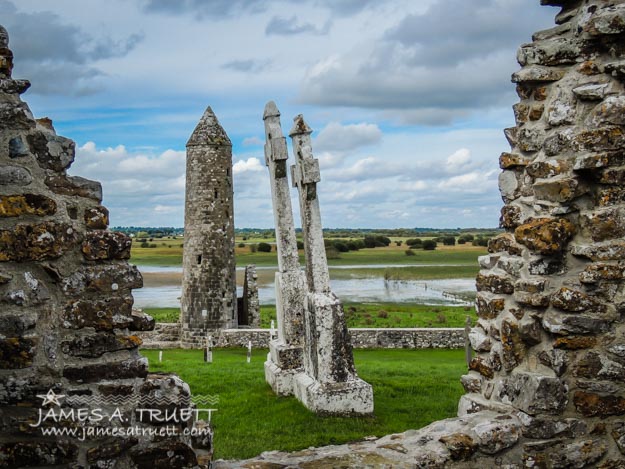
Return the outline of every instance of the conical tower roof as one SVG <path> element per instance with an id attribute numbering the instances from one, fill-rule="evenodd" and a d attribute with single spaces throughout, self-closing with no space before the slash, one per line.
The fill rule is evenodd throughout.
<path id="1" fill-rule="evenodd" d="M 208 106 L 192 134 L 187 143 L 187 147 L 192 146 L 214 145 L 221 146 L 232 146 L 231 142 L 215 115 L 210 106 Z"/>

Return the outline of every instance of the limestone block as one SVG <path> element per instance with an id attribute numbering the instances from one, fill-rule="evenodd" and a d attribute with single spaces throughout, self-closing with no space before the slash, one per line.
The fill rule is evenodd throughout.
<path id="1" fill-rule="evenodd" d="M 35 261 L 58 258 L 64 254 L 78 242 L 79 236 L 72 226 L 65 223 L 46 222 L 38 224 L 18 224 L 11 230 L 0 230 L 0 261 Z"/>
<path id="2" fill-rule="evenodd" d="M 604 261 L 625 259 L 625 242 L 620 240 L 611 240 L 605 242 L 595 243 L 591 245 L 571 245 L 571 253 L 576 256 L 586 257 L 587 258 L 594 261 Z"/>
<path id="3" fill-rule="evenodd" d="M 97 358 L 108 352 L 113 352 L 121 350 L 129 350 L 134 349 L 141 345 L 141 339 L 136 336 L 118 335 L 110 333 L 99 333 L 90 335 L 83 335 L 71 341 L 65 341 L 61 343 L 61 349 L 65 354 L 77 357 L 92 358 Z"/>
<path id="4" fill-rule="evenodd" d="M 13 166 L 8 165 L 0 167 L 0 186 L 7 186 L 9 185 L 26 186 L 32 183 L 32 176 L 29 170 L 25 168 L 18 166 Z"/>
<path id="5" fill-rule="evenodd" d="M 0 369 L 18 369 L 27 368 L 32 366 L 36 350 L 37 338 L 15 337 L 0 338 Z"/>
<path id="6" fill-rule="evenodd" d="M 443 443 L 450 454 L 452 460 L 456 461 L 469 459 L 478 449 L 478 445 L 471 436 L 464 433 L 455 433 L 443 436 L 438 440 Z"/>
<path id="7" fill-rule="evenodd" d="M 549 38 L 540 39 L 530 44 L 524 44 L 518 49 L 517 56 L 517 60 L 520 65 L 536 65 L 551 66 L 566 65 L 575 63 L 577 58 L 580 53 L 580 47 L 577 41 L 561 37 Z M 562 26 L 558 31 L 566 30 L 566 26 Z"/>
<path id="8" fill-rule="evenodd" d="M 563 381 L 557 378 L 545 376 L 537 373 L 518 372 L 513 374 L 503 380 L 503 384 L 499 391 L 499 397 L 504 403 L 508 403 L 528 414 L 533 415 L 542 413 L 553 414 L 560 414 L 566 407 L 568 400 L 568 387 Z"/>
<path id="9" fill-rule="evenodd" d="M 19 441 L 17 442 L 6 442 L 0 443 L 0 461 L 8 467 L 17 466 L 54 466 L 71 463 L 76 458 L 78 451 L 77 445 L 72 442 L 66 441 Z"/>
<path id="10" fill-rule="evenodd" d="M 575 232 L 575 228 L 573 224 L 567 220 L 562 218 L 558 219 L 538 218 L 516 228 L 514 234 L 516 241 L 527 246 L 530 249 L 544 255 L 552 255 L 563 250 L 568 241 Z"/>
<path id="11" fill-rule="evenodd" d="M 611 35 L 625 33 L 625 9 L 622 4 L 601 9 L 591 17 L 584 27 L 584 31 L 594 36 L 603 35 Z"/>
<path id="12" fill-rule="evenodd" d="M 29 155 L 29 151 L 27 146 L 23 141 L 22 137 L 18 136 L 10 139 L 9 142 L 9 158 L 14 159 L 24 157 Z"/>
<path id="13" fill-rule="evenodd" d="M 504 310 L 505 304 L 505 299 L 500 297 L 495 297 L 486 292 L 478 292 L 476 298 L 476 308 L 478 316 L 482 319 L 494 319 Z"/>
<path id="14" fill-rule="evenodd" d="M 60 195 L 77 196 L 93 199 L 99 203 L 102 201 L 102 188 L 100 183 L 76 176 L 71 177 L 53 174 L 46 177 L 45 184 L 55 193 Z"/>
<path id="15" fill-rule="evenodd" d="M 598 317 L 595 315 L 587 315 L 579 313 L 572 315 L 564 315 L 549 310 L 542 318 L 542 325 L 548 331 L 554 334 L 565 335 L 574 334 L 603 333 L 610 329 L 610 325 L 616 319 L 609 317 Z"/>
<path id="16" fill-rule="evenodd" d="M 500 334 L 502 349 L 502 354 L 501 356 L 503 368 L 508 371 L 513 369 L 522 362 L 526 354 L 526 348 L 519 331 L 518 322 L 506 319 L 501 322 Z"/>
<path id="17" fill-rule="evenodd" d="M 62 279 L 61 286 L 62 291 L 68 296 L 73 297 L 79 297 L 86 292 L 98 292 L 102 293 L 121 292 L 143 287 L 143 281 L 142 277 L 136 266 L 124 264 L 120 265 L 104 265 L 86 266 L 77 270 L 71 275 Z"/>
<path id="18" fill-rule="evenodd" d="M 576 391 L 573 396 L 573 401 L 577 411 L 586 417 L 606 417 L 616 415 L 625 415 L 625 398 L 620 396 L 612 395 L 603 395 L 590 392 L 580 391 Z"/>
<path id="19" fill-rule="evenodd" d="M 625 454 L 625 422 L 617 422 L 613 424 L 611 434 L 616 442 L 619 449 L 622 454 Z"/>
<path id="20" fill-rule="evenodd" d="M 625 144 L 625 138 L 622 127 L 614 126 L 605 126 L 603 127 L 581 131 L 572 139 L 571 144 L 574 150 L 581 152 L 585 151 L 592 152 L 601 152 L 621 149 Z"/>
<path id="21" fill-rule="evenodd" d="M 71 301 L 66 304 L 63 315 L 63 325 L 65 328 L 78 329 L 86 327 L 92 327 L 99 331 L 108 331 L 118 328 L 126 328 L 133 324 L 132 312 L 132 305 L 133 301 L 132 297 L 120 297 L 103 300 L 83 300 Z"/>
<path id="22" fill-rule="evenodd" d="M 132 331 L 152 331 L 155 327 L 156 324 L 154 318 L 140 310 L 133 309 L 131 317 L 132 321 L 128 328 Z"/>
<path id="23" fill-rule="evenodd" d="M 608 358 L 607 356 L 594 352 L 587 352 L 579 358 L 574 367 L 573 372 L 576 377 L 586 378 L 596 380 L 609 380 L 621 382 L 625 381 L 625 366 Z"/>
<path id="24" fill-rule="evenodd" d="M 530 65 L 532 66 L 525 67 L 512 75 L 512 82 L 517 83 L 529 83 L 554 82 L 560 80 L 564 75 L 566 71 L 539 65 Z"/>
<path id="25" fill-rule="evenodd" d="M 479 450 L 487 454 L 495 454 L 514 445 L 519 440 L 521 428 L 517 419 L 511 416 L 502 416 L 502 418 L 495 419 L 478 424 L 472 428 L 477 435 Z"/>
<path id="26" fill-rule="evenodd" d="M 500 225 L 503 228 L 515 228 L 520 225 L 523 221 L 523 214 L 522 209 L 516 206 L 508 205 L 501 208 Z"/>
<path id="27" fill-rule="evenodd" d="M 482 329 L 478 327 L 474 327 L 469 334 L 469 340 L 473 349 L 479 352 L 490 351 L 491 345 L 491 341 L 487 334 Z"/>
<path id="28" fill-rule="evenodd" d="M 490 239 L 488 245 L 488 250 L 490 253 L 505 252 L 513 256 L 521 256 L 523 247 L 517 243 L 513 235 L 509 233 L 503 233 Z"/>
<path id="29" fill-rule="evenodd" d="M 563 337 L 557 337 L 553 344 L 554 348 L 561 349 L 571 350 L 575 350 L 593 348 L 597 343 L 597 338 L 593 336 L 565 336 Z"/>
<path id="30" fill-rule="evenodd" d="M 345 416 L 370 414 L 374 411 L 373 392 L 371 385 L 358 378 L 349 381 L 322 383 L 303 373 L 299 373 L 295 378 L 295 395 L 308 409 L 320 415 L 341 415 Z"/>
<path id="31" fill-rule="evenodd" d="M 90 229 L 107 229 L 109 222 L 109 211 L 105 207 L 101 206 L 96 206 L 85 209 L 83 218 L 85 222 L 86 227 Z"/>
<path id="32" fill-rule="evenodd" d="M 507 169 L 519 166 L 527 166 L 531 161 L 531 159 L 518 154 L 503 152 L 500 156 L 499 161 L 499 165 L 501 169 Z"/>
<path id="33" fill-rule="evenodd" d="M 479 292 L 488 292 L 496 294 L 512 294 L 514 291 L 514 286 L 511 279 L 499 274 L 484 274 L 480 272 L 476 279 L 476 287 Z"/>
<path id="34" fill-rule="evenodd" d="M 28 194 L 4 195 L 0 196 L 0 218 L 5 217 L 15 217 L 27 215 L 32 215 L 41 216 L 52 215 L 56 213 L 57 205 L 54 200 L 42 195 Z"/>
<path id="35" fill-rule="evenodd" d="M 579 99 L 592 101 L 597 100 L 601 100 L 605 98 L 605 96 L 615 91 L 613 86 L 611 82 L 606 83 L 587 83 L 574 88 L 573 87 L 573 92 Z"/>
<path id="36" fill-rule="evenodd" d="M 78 383 L 91 383 L 109 379 L 144 378 L 148 375 L 147 366 L 147 359 L 143 358 L 122 361 L 106 362 L 102 362 L 87 364 L 82 364 L 82 366 L 66 366 L 63 371 L 63 376 L 69 380 Z"/>
<path id="37" fill-rule="evenodd" d="M 131 238 L 122 233 L 102 230 L 88 232 L 85 236 L 82 246 L 82 252 L 86 260 L 112 260 L 129 259 L 132 242 Z"/>
<path id="38" fill-rule="evenodd" d="M 583 292 L 566 287 L 562 287 L 552 295 L 552 304 L 556 307 L 569 312 L 581 312 L 585 311 L 590 312 L 597 311 L 601 312 L 603 309 L 599 303 L 593 298 Z"/>
<path id="39" fill-rule="evenodd" d="M 594 241 L 604 241 L 625 236 L 625 207 L 606 207 L 589 212 L 584 212 L 580 220 L 582 227 L 586 229 Z"/>
<path id="40" fill-rule="evenodd" d="M 36 157 L 39 164 L 43 169 L 50 169 L 59 172 L 65 170 L 73 163 L 75 156 L 75 145 L 73 141 L 64 137 L 52 135 L 48 132 L 40 131 L 35 131 L 27 136 L 27 140 L 31 151 Z"/>

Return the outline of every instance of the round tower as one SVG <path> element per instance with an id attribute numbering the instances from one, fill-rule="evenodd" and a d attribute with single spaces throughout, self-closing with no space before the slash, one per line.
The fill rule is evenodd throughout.
<path id="1" fill-rule="evenodd" d="M 206 331 L 236 327 L 236 277 L 234 251 L 235 242 L 234 235 L 232 170 L 232 143 L 209 106 L 187 142 L 183 274 L 181 303 L 182 317 L 182 342 L 198 342 Z"/>

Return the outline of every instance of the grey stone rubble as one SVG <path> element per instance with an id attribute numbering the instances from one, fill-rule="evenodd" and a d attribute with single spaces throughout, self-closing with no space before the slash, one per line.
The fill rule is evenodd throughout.
<path id="1" fill-rule="evenodd" d="M 148 373 L 148 361 L 137 351 L 141 341 L 136 333 L 154 328 L 154 319 L 144 314 L 132 312 L 132 290 L 142 286 L 142 277 L 136 268 L 128 263 L 131 241 L 126 235 L 108 231 L 108 210 L 101 205 L 102 193 L 100 183 L 66 175 L 75 155 L 75 142 L 56 134 L 50 118 L 34 119 L 27 104 L 19 97 L 29 86 L 29 81 L 12 79 L 13 54 L 9 48 L 7 31 L 0 25 L 0 467 L 117 467 L 207 467 L 212 455 L 212 433 L 205 422 L 166 419 L 172 433 L 157 435 L 164 424 L 136 412 L 137 407 L 154 409 L 155 399 L 166 395 L 168 408 L 178 412 L 191 407 L 189 386 L 174 375 Z M 110 415 L 117 409 L 126 421 L 105 418 L 96 425 L 103 431 L 114 431 L 126 426 L 150 433 L 112 437 L 86 434 L 82 442 L 80 431 L 75 438 L 43 435 L 42 427 L 32 428 L 39 420 L 39 411 L 69 414 L 94 410 L 94 403 L 104 403 L 101 408 Z M 61 417 L 57 423 L 49 420 L 43 425 L 61 430 L 81 430 L 79 421 Z M 183 430 L 208 429 L 205 436 L 193 437 L 183 434 Z M 44 404 L 43 398 L 49 391 L 59 396 L 57 403 Z"/>
<path id="2" fill-rule="evenodd" d="M 269 170 L 274 216 L 278 262 L 278 271 L 275 276 L 277 325 L 278 337 L 269 344 L 270 351 L 265 364 L 265 378 L 277 395 L 292 395 L 294 391 L 294 376 L 303 371 L 304 314 L 306 306 L 306 285 L 305 274 L 300 268 L 288 179 L 287 162 L 288 156 L 286 139 L 283 135 L 280 122 L 280 114 L 274 102 L 268 102 L 263 113 L 266 139 L 265 150 L 265 162 Z"/>
<path id="3" fill-rule="evenodd" d="M 396 349 L 453 348 L 463 348 L 465 344 L 464 330 L 459 328 L 351 328 L 349 332 L 353 348 L 357 349 L 380 348 Z M 244 328 L 217 331 L 213 336 L 216 347 L 233 347 L 244 348 L 250 340 L 255 348 L 270 348 L 270 329 Z M 180 348 L 180 338 L 180 325 L 176 323 L 157 323 L 154 330 L 136 333 L 143 340 L 142 348 L 153 349 Z M 197 348 L 203 346 L 198 344 Z"/>
<path id="4" fill-rule="evenodd" d="M 304 334 L 303 355 L 304 371 L 296 375 L 294 381 L 294 394 L 307 408 L 319 414 L 346 415 L 366 415 L 372 413 L 374 407 L 372 387 L 358 376 L 354 365 L 352 349 L 342 304 L 330 287 L 330 279 L 325 250 L 317 188 L 320 177 L 318 161 L 312 155 L 311 130 L 300 114 L 294 120 L 294 125 L 290 133 L 296 162 L 291 168 L 293 186 L 298 188 L 306 266 L 307 303 L 304 312 Z"/>
<path id="5" fill-rule="evenodd" d="M 310 449 L 292 453 L 268 452 L 248 461 L 216 462 L 215 468 L 398 467 L 473 468 L 477 467 L 625 469 L 625 241 L 625 157 L 625 1 L 596 0 L 542 0 L 541 4 L 561 6 L 554 28 L 533 34 L 533 42 L 520 46 L 517 57 L 522 69 L 511 76 L 521 101 L 513 107 L 516 126 L 503 131 L 512 149 L 500 155 L 500 191 L 505 204 L 501 212 L 501 226 L 507 231 L 489 241 L 489 254 L 480 259 L 481 270 L 477 278 L 477 311 L 479 319 L 470 336 L 475 355 L 461 380 L 466 393 L 459 402 L 458 417 L 436 422 L 422 429 L 351 444 Z"/>

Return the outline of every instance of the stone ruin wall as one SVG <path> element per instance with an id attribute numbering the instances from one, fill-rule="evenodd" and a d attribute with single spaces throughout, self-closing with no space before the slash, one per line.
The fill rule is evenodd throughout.
<path id="1" fill-rule="evenodd" d="M 142 278 L 136 267 L 128 264 L 131 242 L 124 234 L 108 231 L 108 210 L 101 205 L 102 193 L 100 183 L 66 175 L 74 159 L 75 142 L 56 134 L 51 121 L 47 118 L 35 120 L 20 94 L 29 89 L 28 81 L 11 79 L 13 54 L 8 47 L 8 33 L 0 26 L 0 466 L 121 467 L 180 467 L 206 463 L 211 455 L 210 436 L 192 441 L 189 437 L 88 438 L 84 443 L 75 438 L 43 437 L 40 428 L 32 428 L 43 402 L 39 396 L 51 390 L 64 396 L 60 403 L 67 409 L 78 407 L 101 407 L 110 412 L 115 405 L 128 420 L 127 424 L 148 428 L 153 425 L 134 414 L 134 408 L 165 394 L 169 408 L 189 407 L 189 386 L 175 376 L 148 374 L 148 362 L 137 351 L 141 341 L 135 333 L 153 328 L 154 322 L 149 316 L 132 313 L 133 298 L 130 290 L 142 287 Z M 71 420 L 63 420 L 55 426 L 73 427 Z M 117 419 L 108 425 L 120 425 Z M 189 428 L 189 423 L 177 426 Z"/>
<path id="2" fill-rule="evenodd" d="M 500 220 L 506 232 L 490 241 L 489 254 L 480 259 L 481 270 L 477 278 L 479 321 L 470 334 L 475 355 L 462 382 L 466 392 L 459 404 L 458 418 L 436 422 L 423 429 L 384 437 L 378 440 L 308 450 L 296 453 L 267 452 L 251 462 L 218 463 L 216 467 L 245 467 L 253 462 L 266 464 L 319 465 L 365 467 L 444 467 L 625 468 L 625 198 L 625 2 L 601 0 L 542 0 L 542 4 L 562 7 L 554 28 L 534 34 L 532 43 L 522 45 L 517 52 L 521 70 L 512 75 L 521 101 L 513 107 L 517 126 L 504 130 L 512 150 L 501 155 L 500 191 L 505 203 Z"/>
<path id="3" fill-rule="evenodd" d="M 350 328 L 349 333 L 353 349 L 371 349 L 375 348 L 398 349 L 454 348 L 464 348 L 466 342 L 464 328 Z M 267 349 L 270 345 L 270 329 L 241 328 L 222 330 L 213 335 L 216 341 L 215 347 L 246 347 L 251 340 L 254 349 L 260 348 Z M 142 339 L 142 349 L 157 349 L 176 348 L 180 347 L 180 325 L 176 323 L 157 323 L 152 331 L 138 332 L 137 335 Z M 196 344 L 195 348 L 201 348 L 202 344 Z"/>

